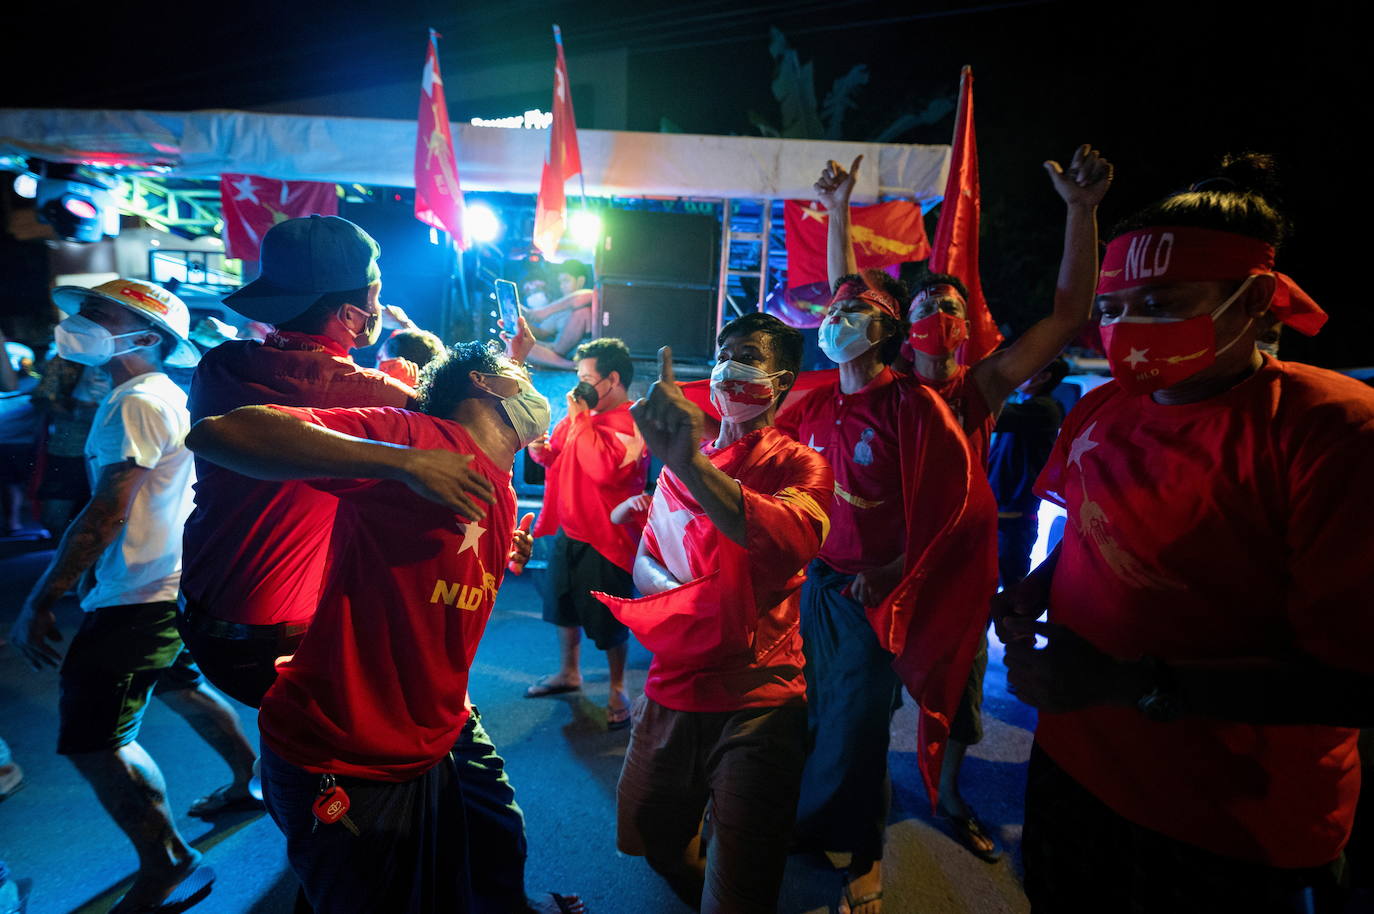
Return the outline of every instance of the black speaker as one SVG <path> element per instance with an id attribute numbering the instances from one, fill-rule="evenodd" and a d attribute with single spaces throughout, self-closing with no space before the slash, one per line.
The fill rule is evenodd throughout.
<path id="1" fill-rule="evenodd" d="M 443 334 L 446 330 L 440 324 L 454 256 L 444 244 L 433 244 L 430 239 L 430 227 L 414 218 L 413 201 L 408 198 L 401 201 L 371 201 L 360 203 L 341 202 L 339 215 L 359 225 L 378 242 L 381 252 L 378 263 L 382 274 L 382 303 L 399 305 L 423 328 Z"/>
<path id="2" fill-rule="evenodd" d="M 634 358 L 653 359 L 661 346 L 671 346 L 675 360 L 704 361 L 714 358 L 717 297 L 715 288 L 638 281 L 622 282 L 604 280 L 598 283 L 598 309 L 600 313 L 600 326 L 594 329 L 594 335 L 616 337 L 624 340 Z"/>
<path id="3" fill-rule="evenodd" d="M 596 272 L 598 277 L 609 280 L 635 280 L 702 285 L 717 285 L 717 270 L 720 242 L 720 223 L 715 215 L 631 210 L 610 210 L 603 213 L 603 237 L 597 253 Z"/>

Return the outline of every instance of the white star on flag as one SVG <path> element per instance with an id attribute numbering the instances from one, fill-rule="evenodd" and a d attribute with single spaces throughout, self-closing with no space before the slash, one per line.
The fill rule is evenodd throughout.
<path id="1" fill-rule="evenodd" d="M 625 448 L 625 456 L 618 468 L 628 467 L 638 460 L 643 451 L 644 443 L 637 431 L 630 434 L 618 432 L 613 433 Z"/>
<path id="2" fill-rule="evenodd" d="M 486 531 L 486 528 L 475 522 L 465 523 L 463 532 L 464 537 L 457 554 L 461 555 L 464 551 L 471 550 L 476 551 L 481 537 Z"/>
<path id="3" fill-rule="evenodd" d="M 826 447 L 817 445 L 814 439 L 814 433 L 810 436 L 810 440 L 807 446 L 818 453 L 824 451 Z"/>
<path id="4" fill-rule="evenodd" d="M 230 182 L 239 194 L 235 196 L 234 201 L 241 201 L 246 200 L 254 204 L 261 205 L 256 195 L 257 189 L 253 183 L 251 176 L 244 176 L 240 181 Z"/>
<path id="5" fill-rule="evenodd" d="M 442 80 L 436 68 L 436 62 L 434 57 L 430 56 L 427 59 L 422 78 L 422 88 L 425 94 L 432 97 L 433 93 L 433 86 L 436 84 L 442 86 Z"/>
<path id="6" fill-rule="evenodd" d="M 1147 355 L 1148 349 L 1136 349 L 1132 347 L 1129 354 L 1124 360 L 1125 362 L 1133 367 L 1137 367 L 1140 363 L 1150 361 Z"/>
<path id="7" fill-rule="evenodd" d="M 1093 422 L 1071 443 L 1068 464 L 1077 465 L 1082 470 L 1081 457 L 1089 451 L 1098 446 L 1100 442 L 1092 441 L 1090 437 L 1097 423 Z"/>
<path id="8" fill-rule="evenodd" d="M 696 515 L 691 510 L 684 508 L 657 512 L 658 521 L 655 525 L 655 533 L 665 566 L 672 575 L 680 582 L 686 582 L 693 577 L 686 547 L 686 527 Z"/>

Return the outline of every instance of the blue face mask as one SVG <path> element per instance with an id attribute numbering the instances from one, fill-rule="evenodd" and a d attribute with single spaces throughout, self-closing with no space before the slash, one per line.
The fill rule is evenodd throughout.
<path id="1" fill-rule="evenodd" d="M 833 362 L 840 364 L 851 361 L 870 349 L 877 344 L 869 339 L 868 331 L 874 317 L 873 313 L 854 313 L 841 311 L 824 319 L 819 329 L 819 345 L 825 355 Z"/>
<path id="2" fill-rule="evenodd" d="M 551 421 L 551 411 L 549 402 L 533 385 L 527 378 L 500 374 L 499 377 L 510 378 L 517 381 L 520 390 L 515 394 L 501 399 L 501 404 L 519 439 L 521 448 L 526 447 L 546 432 Z"/>
<path id="3" fill-rule="evenodd" d="M 150 329 L 146 329 L 113 335 L 108 329 L 92 320 L 78 314 L 67 318 L 54 328 L 56 347 L 59 356 L 69 361 L 88 366 L 98 366 L 106 364 L 111 358 L 145 347 L 133 346 L 117 349 L 115 341 L 127 337 L 135 337 L 157 332 Z"/>

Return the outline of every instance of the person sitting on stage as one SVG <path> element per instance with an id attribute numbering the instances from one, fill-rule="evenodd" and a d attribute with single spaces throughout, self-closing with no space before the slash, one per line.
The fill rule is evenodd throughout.
<path id="1" fill-rule="evenodd" d="M 755 313 L 734 320 L 721 331 L 711 383 L 711 400 L 723 417 L 717 438 L 704 446 L 704 414 L 675 385 L 670 350 L 661 349 L 659 379 L 631 411 L 647 445 L 664 463 L 635 565 L 635 583 L 646 596 L 634 601 L 599 595 L 654 655 L 643 696 L 636 701 L 632 733 L 617 788 L 617 846 L 623 852 L 644 857 L 693 911 L 773 914 L 782 882 L 805 751 L 806 718 L 797 593 L 803 568 L 825 541 L 833 476 L 822 458 L 774 429 L 774 414 L 797 378 L 802 352 L 801 333 L 771 316 Z"/>
<path id="2" fill-rule="evenodd" d="M 467 749 L 481 723 L 465 699 L 470 666 L 512 553 L 516 506 L 510 482 L 514 454 L 548 428 L 548 403 L 533 387 L 522 367 L 482 343 L 455 347 L 426 372 L 419 413 L 387 408 L 327 409 L 250 406 L 198 422 L 186 440 L 198 455 L 256 480 L 302 480 L 338 502 L 324 588 L 308 637 L 278 668 L 278 676 L 261 703 L 263 793 L 272 817 L 286 837 L 288 858 L 316 912 L 436 912 L 527 909 L 523 885 L 509 886 L 510 897 L 483 896 L 477 884 L 488 867 L 524 869 L 523 821 L 506 777 L 471 776 L 474 767 L 500 769 L 502 761 L 472 760 Z M 575 897 L 556 896 L 543 909 L 574 913 L 583 907 Z M 344 805 L 346 816 L 311 812 L 335 800 Z"/>
<path id="3" fill-rule="evenodd" d="M 1274 204 L 1270 160 L 1254 154 L 1225 162 L 1217 175 L 1147 207 L 1119 226 L 1105 253 L 1095 299 L 1114 380 L 1089 392 L 1070 413 L 1036 490 L 1067 509 L 1068 521 L 1060 547 L 997 607 L 1012 694 L 1040 710 L 1028 775 L 1023 851 L 1027 893 L 1035 910 L 1311 911 L 1313 889 L 1334 887 L 1360 789 L 1356 728 L 1374 724 L 1373 614 L 1374 550 L 1366 508 L 1374 502 L 1374 391 L 1350 377 L 1265 355 L 1255 345 L 1269 315 L 1310 336 L 1327 315 L 1273 262 L 1288 223 Z"/>
<path id="4" fill-rule="evenodd" d="M 625 499 L 644 492 L 649 456 L 631 415 L 627 392 L 635 373 L 628 347 L 620 339 L 600 338 L 584 344 L 576 351 L 578 384 L 567 396 L 567 414 L 551 432 L 532 443 L 527 454 L 547 470 L 544 505 L 533 531 L 535 537 L 554 535 L 544 596 L 544 619 L 558 627 L 560 666 L 555 674 L 543 677 L 524 692 L 530 698 L 576 691 L 581 687 L 580 644 L 583 631 L 607 657 L 610 681 L 606 711 L 608 730 L 630 726 L 630 704 L 624 681 L 629 632 L 591 592 L 598 591 L 629 598 L 633 592 L 632 572 L 639 531 L 632 526 L 613 523 L 610 513 Z"/>
<path id="5" fill-rule="evenodd" d="M 574 371 L 576 364 L 566 355 L 592 331 L 592 306 L 595 300 L 595 290 L 588 288 L 589 271 L 586 265 L 576 260 L 568 260 L 555 266 L 561 296 L 552 302 L 526 308 L 525 317 L 540 342 L 531 350 L 530 359 L 534 364 Z"/>

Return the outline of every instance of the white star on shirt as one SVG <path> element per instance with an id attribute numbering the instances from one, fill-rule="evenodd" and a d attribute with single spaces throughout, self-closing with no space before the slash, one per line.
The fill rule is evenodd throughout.
<path id="1" fill-rule="evenodd" d="M 686 528 L 695 516 L 694 512 L 685 508 L 663 512 L 667 515 L 661 518 L 655 526 L 655 533 L 663 560 L 663 564 L 678 581 L 685 582 L 691 578 L 691 565 L 687 554 L 686 541 Z"/>
<path id="2" fill-rule="evenodd" d="M 471 550 L 476 551 L 478 547 L 480 539 L 487 529 L 475 522 L 465 523 L 463 532 L 464 537 L 457 554 L 461 555 L 464 551 Z"/>
<path id="3" fill-rule="evenodd" d="M 825 446 L 817 445 L 814 438 L 814 433 L 812 433 L 809 442 L 807 446 L 818 453 L 825 450 Z"/>
<path id="4" fill-rule="evenodd" d="M 1131 348 L 1129 355 L 1123 360 L 1133 367 L 1137 367 L 1140 363 L 1149 361 L 1147 355 L 1148 349 L 1139 349 Z"/>
<path id="5" fill-rule="evenodd" d="M 1097 423 L 1093 422 L 1071 443 L 1068 464 L 1077 465 L 1082 470 L 1081 457 L 1089 451 L 1098 446 L 1100 442 L 1092 441 L 1090 437 Z"/>
<path id="6" fill-rule="evenodd" d="M 637 431 L 630 434 L 618 432 L 613 433 L 625 448 L 625 456 L 618 468 L 624 468 L 629 466 L 639 459 L 644 449 L 644 443 Z"/>
<path id="7" fill-rule="evenodd" d="M 433 92 L 433 86 L 436 84 L 443 86 L 442 80 L 437 70 L 436 61 L 433 56 L 428 56 L 422 78 L 422 89 L 427 96 L 432 96 Z"/>
<path id="8" fill-rule="evenodd" d="M 234 201 L 242 201 L 246 200 L 254 204 L 261 205 L 256 195 L 257 189 L 253 183 L 251 176 L 245 176 L 239 181 L 231 182 L 231 185 L 238 191 L 238 195 L 234 197 Z"/>

